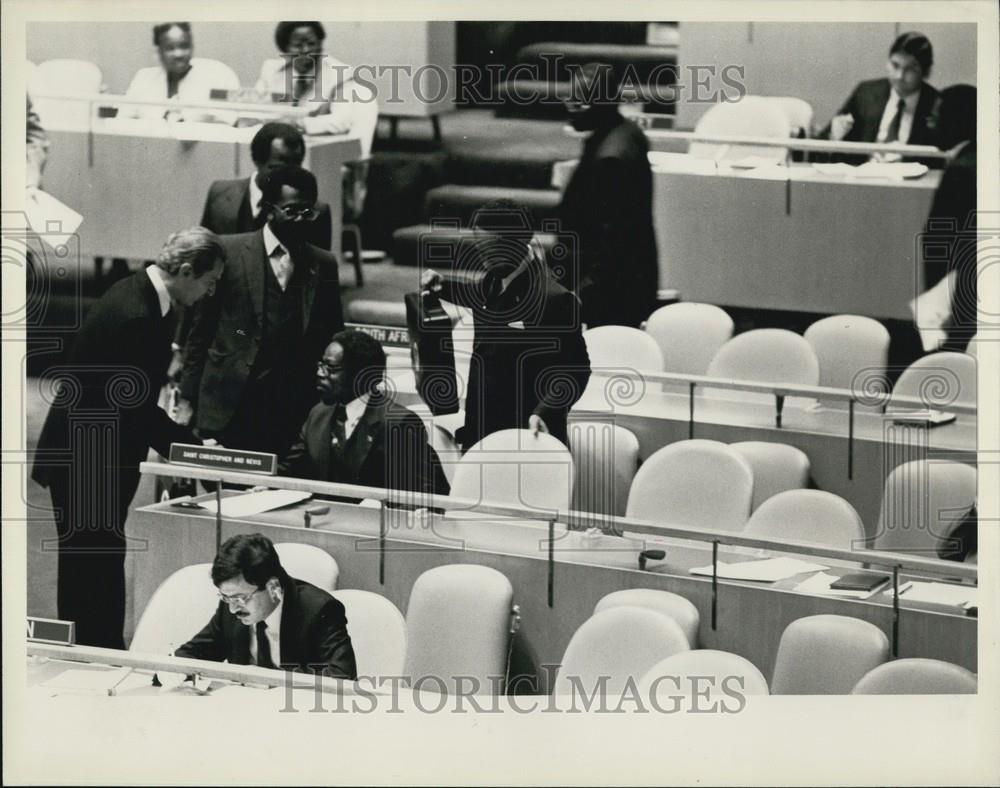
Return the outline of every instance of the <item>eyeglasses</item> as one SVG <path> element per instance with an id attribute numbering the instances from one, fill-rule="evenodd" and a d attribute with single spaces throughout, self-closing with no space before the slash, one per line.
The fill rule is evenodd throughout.
<path id="1" fill-rule="evenodd" d="M 257 589 L 252 592 L 244 594 L 225 595 L 220 592 L 217 594 L 222 602 L 228 605 L 237 605 L 243 607 L 247 605 L 252 597 L 265 589 Z"/>
<path id="2" fill-rule="evenodd" d="M 341 365 L 331 365 L 321 359 L 317 366 L 317 370 L 325 375 L 330 376 L 343 371 L 345 366 Z"/>
<path id="3" fill-rule="evenodd" d="M 275 205 L 271 207 L 278 213 L 288 220 L 297 220 L 312 221 L 319 217 L 319 210 L 313 207 L 279 206 Z"/>

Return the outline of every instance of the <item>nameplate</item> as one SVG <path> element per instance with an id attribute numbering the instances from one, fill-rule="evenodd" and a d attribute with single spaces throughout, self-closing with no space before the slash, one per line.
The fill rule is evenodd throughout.
<path id="1" fill-rule="evenodd" d="M 219 447 L 174 443 L 170 445 L 169 461 L 173 464 L 177 464 L 267 475 L 275 475 L 277 470 L 277 454 L 256 452 Z"/>
<path id="2" fill-rule="evenodd" d="M 27 640 L 33 642 L 49 643 L 60 645 L 75 645 L 75 622 L 49 619 L 27 616 Z"/>
<path id="3" fill-rule="evenodd" d="M 237 103 L 249 103 L 270 104 L 283 102 L 285 98 L 284 94 L 258 90 L 254 88 L 222 89 L 211 89 L 209 96 L 211 100 L 227 101 Z"/>
<path id="4" fill-rule="evenodd" d="M 354 329 L 367 334 L 378 341 L 382 346 L 403 347 L 408 348 L 410 343 L 408 329 L 401 327 L 397 327 L 366 325 L 349 323 L 345 323 L 345 328 Z"/>

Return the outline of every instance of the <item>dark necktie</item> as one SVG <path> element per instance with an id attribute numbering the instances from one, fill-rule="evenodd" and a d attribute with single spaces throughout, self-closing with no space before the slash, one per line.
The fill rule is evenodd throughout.
<path id="1" fill-rule="evenodd" d="M 905 106 L 904 100 L 900 99 L 898 103 L 896 112 L 890 123 L 885 142 L 894 142 L 898 141 L 900 128 Z"/>
<path id="2" fill-rule="evenodd" d="M 269 640 L 267 634 L 267 625 L 263 620 L 256 624 L 257 654 L 256 664 L 261 667 L 274 669 L 276 667 L 273 662 L 271 656 Z"/>
<path id="3" fill-rule="evenodd" d="M 347 441 L 346 432 L 346 418 L 347 420 L 346 406 L 339 402 L 334 409 L 331 425 L 332 434 L 331 437 L 331 445 L 333 450 L 339 454 L 343 453 Z"/>

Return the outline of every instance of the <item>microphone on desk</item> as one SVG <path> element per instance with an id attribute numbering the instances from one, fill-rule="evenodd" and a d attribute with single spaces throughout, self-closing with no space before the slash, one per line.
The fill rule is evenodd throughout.
<path id="1" fill-rule="evenodd" d="M 641 551 L 638 557 L 638 565 L 640 570 L 644 571 L 648 560 L 663 560 L 665 557 L 665 550 L 659 549 Z"/>

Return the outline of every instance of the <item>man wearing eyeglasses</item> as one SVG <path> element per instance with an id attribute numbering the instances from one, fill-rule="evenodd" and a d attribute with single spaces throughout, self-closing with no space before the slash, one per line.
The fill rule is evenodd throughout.
<path id="1" fill-rule="evenodd" d="M 214 615 L 201 631 L 175 651 L 175 656 L 316 673 L 334 678 L 357 679 L 357 667 L 343 605 L 326 591 L 289 575 L 282 566 L 274 544 L 261 534 L 238 534 L 223 543 L 211 569 L 212 580 L 218 589 L 220 602 Z"/>
<path id="2" fill-rule="evenodd" d="M 331 336 L 343 328 L 336 257 L 310 244 L 311 225 L 318 217 L 315 176 L 298 166 L 285 166 L 271 170 L 261 179 L 262 209 L 268 218 L 260 231 L 221 237 L 232 262 L 213 297 L 195 312 L 186 342 L 181 380 L 182 409 L 192 409 L 199 431 L 229 447 L 283 454 L 317 397 L 312 384 L 315 368 Z"/>

